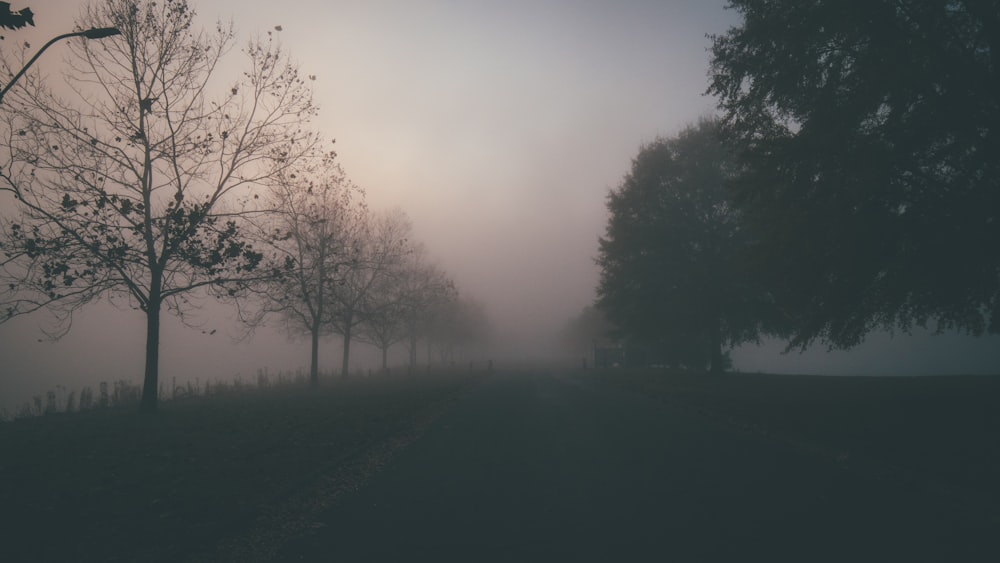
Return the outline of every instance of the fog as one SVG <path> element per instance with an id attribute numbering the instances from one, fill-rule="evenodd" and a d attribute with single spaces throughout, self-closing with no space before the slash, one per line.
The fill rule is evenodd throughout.
<path id="1" fill-rule="evenodd" d="M 599 271 L 593 262 L 606 219 L 604 194 L 619 182 L 642 143 L 673 133 L 714 109 L 714 100 L 705 96 L 709 34 L 723 32 L 736 20 L 721 0 L 629 1 L 377 2 L 305 1 L 286 3 L 277 11 L 273 2 L 226 0 L 194 3 L 207 26 L 217 17 L 232 18 L 242 36 L 281 27 L 280 38 L 307 74 L 316 74 L 315 94 L 322 111 L 314 126 L 333 139 L 347 174 L 365 190 L 372 208 L 402 207 L 414 221 L 417 237 L 455 281 L 462 294 L 482 302 L 509 355 L 545 356 L 547 338 L 592 301 Z M 80 315 L 71 333 L 59 342 L 38 342 L 45 316 L 19 318 L 0 327 L 0 406 L 9 407 L 57 385 L 75 388 L 102 380 L 141 379 L 144 323 L 139 313 L 98 305 Z M 733 352 L 736 369 L 809 373 L 1000 373 L 1000 339 L 971 341 L 953 336 L 932 339 L 921 333 L 911 338 L 879 336 L 852 352 L 828 354 L 823 349 L 781 356 L 779 343 Z M 203 328 L 189 328 L 167 318 L 161 345 L 161 379 L 255 377 L 258 370 L 296 370 L 308 365 L 307 346 L 265 327 L 250 341 L 234 342 L 240 331 L 226 309 L 211 307 L 196 320 Z M 72 18 L 83 2 L 63 1 L 32 4 L 37 28 L 6 34 L 5 50 L 24 37 L 36 45 L 72 28 Z M 327 339 L 320 362 L 325 370 L 339 365 L 339 339 Z M 37 63 L 55 71 L 61 55 L 57 44 Z M 354 356 L 358 368 L 375 363 L 374 353 L 359 346 Z"/>

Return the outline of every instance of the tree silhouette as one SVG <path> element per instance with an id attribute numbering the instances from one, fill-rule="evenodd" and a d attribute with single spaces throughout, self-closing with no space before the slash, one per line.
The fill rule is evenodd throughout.
<path id="1" fill-rule="evenodd" d="M 398 268 L 394 268 L 378 282 L 362 306 L 361 317 L 363 321 L 358 325 L 357 338 L 378 348 L 381 353 L 381 368 L 383 372 L 388 371 L 388 354 L 391 347 L 406 338 L 407 300 L 406 285 L 403 272 Z"/>
<path id="2" fill-rule="evenodd" d="M 377 347 L 381 353 L 381 366 L 383 371 L 388 370 L 388 353 L 390 348 L 407 337 L 408 322 L 414 299 L 419 297 L 413 294 L 412 269 L 413 258 L 422 255 L 421 250 L 408 243 L 406 253 L 390 263 L 382 276 L 377 279 L 360 306 L 358 331 L 357 336 L 359 340 Z M 411 228 L 407 221 L 400 225 L 402 234 L 409 239 Z M 402 221 L 405 217 L 397 214 L 398 219 Z"/>
<path id="3" fill-rule="evenodd" d="M 661 139 L 643 147 L 620 186 L 609 193 L 607 205 L 610 215 L 605 236 L 600 239 L 598 263 L 601 269 L 597 303 L 626 341 L 645 347 L 652 361 L 703 369 L 707 364 L 714 373 L 724 370 L 724 346 L 755 340 L 769 318 L 769 298 L 749 264 L 743 258 L 753 239 L 744 228 L 742 215 L 729 201 L 728 184 L 737 174 L 731 155 L 718 138 L 716 121 L 704 120 L 673 138 Z"/>
<path id="4" fill-rule="evenodd" d="M 310 384 L 318 385 L 318 357 L 320 336 L 332 332 L 330 316 L 335 309 L 335 299 L 345 274 L 360 263 L 359 229 L 368 218 L 362 191 L 349 181 L 330 150 L 319 162 L 277 175 L 271 190 L 272 205 L 275 212 L 266 217 L 257 235 L 271 268 L 283 272 L 281 276 L 265 280 L 254 287 L 260 306 L 254 310 L 244 307 L 245 318 L 253 327 L 275 313 L 279 315 L 286 331 L 293 334 L 304 333 L 310 337 Z"/>
<path id="5" fill-rule="evenodd" d="M 439 358 L 442 363 L 463 360 L 476 349 L 481 347 L 489 341 L 491 329 L 488 317 L 482 304 L 474 300 L 461 297 L 457 291 L 449 291 L 438 302 L 430 313 L 428 326 L 425 330 L 425 337 L 437 348 Z"/>
<path id="6" fill-rule="evenodd" d="M 366 312 L 373 312 L 377 309 L 371 303 L 377 291 L 385 288 L 387 278 L 394 276 L 398 267 L 413 250 L 410 239 L 412 227 L 408 217 L 400 209 L 368 216 L 355 232 L 354 241 L 357 259 L 343 269 L 331 304 L 329 322 L 335 332 L 341 335 L 343 340 L 342 365 L 341 375 L 346 376 L 349 372 L 351 344 L 355 334 L 355 328 L 366 322 Z"/>
<path id="7" fill-rule="evenodd" d="M 975 334 L 1000 331 L 1000 224 L 1000 71 L 995 57 L 1000 41 L 1000 13 L 994 0 L 884 0 L 858 1 L 732 0 L 731 4 L 743 17 L 742 24 L 713 39 L 710 92 L 718 96 L 728 137 L 734 141 L 750 171 L 741 185 L 741 205 L 760 227 L 762 256 L 774 271 L 782 272 L 782 301 L 797 319 L 791 345 L 804 347 L 818 338 L 838 347 L 856 346 L 873 328 L 908 328 L 934 321 L 940 329 L 959 328 Z"/>
<path id="8" fill-rule="evenodd" d="M 91 6 L 79 24 L 84 28 L 114 25 L 122 34 L 100 42 L 72 42 L 72 60 L 65 77 L 69 87 L 57 94 L 36 74 L 26 74 L 23 86 L 5 100 L 0 133 L 0 195 L 12 211 L 0 226 L 0 321 L 44 308 L 56 313 L 58 334 L 69 329 L 74 310 L 103 297 L 144 314 L 147 328 L 146 353 L 141 411 L 154 411 L 157 405 L 160 318 L 163 309 L 182 316 L 195 306 L 189 298 L 207 292 L 225 297 L 239 295 L 251 281 L 273 274 L 259 267 L 264 256 L 244 238 L 246 219 L 262 211 L 256 205 L 251 188 L 267 181 L 312 150 L 313 136 L 302 129 L 314 112 L 309 88 L 272 39 L 254 39 L 245 48 L 247 67 L 241 78 L 214 99 L 207 94 L 218 81 L 215 70 L 235 38 L 231 29 L 220 26 L 212 33 L 196 30 L 193 13 L 185 2 L 112 0 Z"/>
<path id="9" fill-rule="evenodd" d="M 614 326 L 608 321 L 606 313 L 601 309 L 593 305 L 589 305 L 584 307 L 578 315 L 568 321 L 560 332 L 560 342 L 566 347 L 567 351 L 580 354 L 585 358 L 591 356 L 597 346 L 604 346 L 613 343 L 615 330 Z"/>
<path id="10" fill-rule="evenodd" d="M 30 8 L 26 8 L 16 11 L 11 11 L 10 3 L 6 2 L 0 2 L 0 27 L 12 30 L 21 29 L 28 25 L 34 26 L 33 13 Z"/>

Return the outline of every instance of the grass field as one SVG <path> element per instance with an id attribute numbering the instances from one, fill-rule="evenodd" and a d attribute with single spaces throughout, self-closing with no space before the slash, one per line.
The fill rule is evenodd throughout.
<path id="1" fill-rule="evenodd" d="M 226 547 L 226 542 L 265 553 L 276 534 L 292 534 L 310 511 L 323 508 L 313 493 L 324 487 L 326 500 L 357 486 L 476 379 L 465 373 L 326 381 L 318 390 L 295 384 L 262 389 L 248 388 L 223 394 L 163 402 L 159 413 L 139 417 L 133 408 L 110 408 L 41 416 L 0 423 L 0 533 L 0 561 L 148 561 L 217 560 L 218 549 L 234 560 L 251 560 Z M 240 535 L 254 534 L 252 541 Z"/>
<path id="2" fill-rule="evenodd" d="M 133 408 L 101 408 L 17 419 L 0 425 L 0 561 L 263 561 L 283 539 L 303 533 L 316 513 L 359 486 L 481 378 L 467 373 L 327 380 L 318 390 L 290 383 L 259 390 L 252 387 L 164 402 L 155 416 L 137 416 Z M 655 397 L 669 408 L 688 409 L 710 421 L 764 440 L 773 441 L 879 479 L 904 480 L 935 493 L 977 522 L 993 522 L 1000 531 L 1000 482 L 1000 377 L 824 377 L 733 374 L 717 376 L 650 370 L 587 370 L 576 376 Z"/>
<path id="3" fill-rule="evenodd" d="M 834 462 L 849 470 L 889 480 L 902 480 L 946 498 L 954 509 L 964 511 L 973 517 L 994 523 L 1000 537 L 1000 400 L 1000 376 L 880 377 L 841 377 L 741 374 L 714 376 L 666 372 L 662 370 L 594 370 L 587 375 L 603 382 L 652 396 L 675 408 L 691 409 L 737 431 L 752 434 Z"/>

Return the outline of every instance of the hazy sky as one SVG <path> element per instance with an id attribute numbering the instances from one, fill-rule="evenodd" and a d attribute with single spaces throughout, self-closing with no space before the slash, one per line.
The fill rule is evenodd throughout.
<path id="1" fill-rule="evenodd" d="M 707 59 L 705 34 L 726 30 L 732 16 L 719 2 L 691 1 L 565 1 L 300 2 L 280 15 L 271 10 L 248 10 L 249 2 L 213 2 L 218 14 L 236 13 L 238 27 L 248 31 L 282 25 L 281 38 L 316 80 L 321 130 L 334 137 L 348 173 L 365 189 L 374 206 L 400 205 L 414 219 L 419 236 L 466 292 L 484 302 L 501 328 L 529 322 L 543 329 L 558 326 L 592 299 L 597 273 L 593 260 L 605 219 L 604 193 L 621 179 L 642 142 L 673 133 L 686 123 L 713 110 L 713 101 L 704 95 Z"/>
<path id="2" fill-rule="evenodd" d="M 706 86 L 708 33 L 723 32 L 735 19 L 720 0 L 648 1 L 545 0 L 502 2 L 468 1 L 290 1 L 285 3 L 229 0 L 193 3 L 205 23 L 230 18 L 244 37 L 281 26 L 280 38 L 307 74 L 316 75 L 315 94 L 322 111 L 316 128 L 334 139 L 347 173 L 364 188 L 373 207 L 401 206 L 413 219 L 421 240 L 468 294 L 485 301 L 497 323 L 508 327 L 530 312 L 535 324 L 546 327 L 558 325 L 592 299 L 597 272 L 593 259 L 605 219 L 604 194 L 622 178 L 641 143 L 669 134 L 713 110 L 713 99 L 702 95 Z M 40 39 L 68 28 L 83 1 L 33 2 Z"/>
<path id="3" fill-rule="evenodd" d="M 598 271 L 593 261 L 606 218 L 604 194 L 621 180 L 642 143 L 674 132 L 714 110 L 714 100 L 705 96 L 709 34 L 722 32 L 737 21 L 721 0 L 614 0 L 450 1 L 225 0 L 193 2 L 204 24 L 231 17 L 242 36 L 282 27 L 279 37 L 307 74 L 316 74 L 315 94 L 322 111 L 315 127 L 334 139 L 347 174 L 364 189 L 373 208 L 401 207 L 413 218 L 418 237 L 468 296 L 482 300 L 500 332 L 527 325 L 532 333 L 558 328 L 593 299 Z M 92 370 L 97 378 L 113 369 L 140 380 L 142 319 L 123 312 L 94 311 L 80 320 L 84 328 L 58 344 L 36 343 L 37 320 L 22 319 L 0 328 L 0 394 L 13 372 L 46 371 L 47 380 L 56 361 L 73 360 L 76 370 Z M 248 373 L 253 365 L 292 368 L 305 364 L 304 348 L 281 339 L 259 339 L 254 346 L 237 346 L 219 338 L 207 341 L 197 331 L 175 332 L 171 323 L 162 347 L 163 377 L 191 373 L 202 353 L 214 354 L 200 369 Z M 37 44 L 69 29 L 83 2 L 66 0 L 12 2 L 33 7 L 37 29 L 8 33 L 3 49 L 25 36 Z M 62 56 L 57 44 L 37 64 L 55 66 Z M 122 337 L 110 327 L 128 326 Z"/>

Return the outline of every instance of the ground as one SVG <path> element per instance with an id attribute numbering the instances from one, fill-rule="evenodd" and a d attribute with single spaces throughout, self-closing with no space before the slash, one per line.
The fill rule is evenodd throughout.
<path id="1" fill-rule="evenodd" d="M 548 560 L 988 561 L 1000 554 L 1000 487 L 992 481 L 1000 466 L 1000 378 L 833 378 L 730 375 L 714 377 L 657 371 L 500 369 L 495 373 L 342 382 L 322 390 L 280 389 L 168 404 L 155 418 L 115 411 L 49 416 L 0 424 L 0 478 L 5 538 L 0 554 L 4 561 L 249 561 Z"/>

